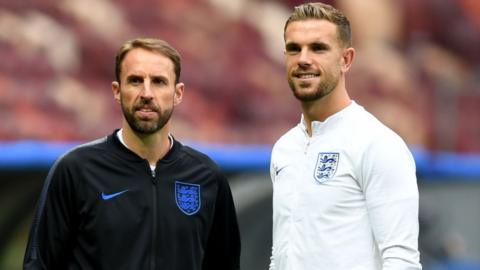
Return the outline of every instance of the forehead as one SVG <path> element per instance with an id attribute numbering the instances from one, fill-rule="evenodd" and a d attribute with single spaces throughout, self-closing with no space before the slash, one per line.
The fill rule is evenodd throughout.
<path id="1" fill-rule="evenodd" d="M 285 31 L 285 43 L 290 43 L 292 42 L 300 44 L 308 44 L 314 42 L 319 42 L 330 43 L 338 41 L 337 26 L 333 23 L 329 21 L 325 20 L 317 19 L 308 19 L 306 20 L 294 21 L 289 23 Z"/>
<path id="2" fill-rule="evenodd" d="M 127 76 L 131 74 L 139 74 L 162 75 L 168 77 L 175 78 L 174 65 L 171 59 L 160 53 L 151 51 L 141 48 L 135 48 L 127 53 L 125 57 L 122 62 L 121 66 L 122 74 Z"/>

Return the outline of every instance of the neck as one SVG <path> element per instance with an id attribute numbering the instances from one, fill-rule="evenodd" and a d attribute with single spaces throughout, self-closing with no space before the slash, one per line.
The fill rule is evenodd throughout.
<path id="1" fill-rule="evenodd" d="M 347 107 L 351 102 L 351 100 L 344 86 L 334 90 L 329 94 L 317 100 L 308 102 L 302 102 L 302 110 L 307 130 L 307 132 L 311 137 L 312 133 L 311 123 L 314 121 L 319 121 L 323 122 L 329 117 Z"/>
<path id="2" fill-rule="evenodd" d="M 144 134 L 136 132 L 132 130 L 128 123 L 124 123 L 122 127 L 123 130 L 122 135 L 124 141 L 128 148 L 135 153 L 148 161 L 150 165 L 156 165 L 157 161 L 163 158 L 167 154 L 170 149 L 170 144 L 168 123 L 160 130 L 152 134 Z"/>

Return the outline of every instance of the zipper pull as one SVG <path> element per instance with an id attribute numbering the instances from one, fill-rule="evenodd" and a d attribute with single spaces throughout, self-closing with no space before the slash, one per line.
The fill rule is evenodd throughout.
<path id="1" fill-rule="evenodd" d="M 156 173 L 155 169 L 153 170 L 151 170 L 152 181 L 153 185 L 156 185 L 157 184 Z"/>
<path id="2" fill-rule="evenodd" d="M 156 183 L 156 167 L 152 168 L 152 165 L 151 167 L 149 163 L 147 160 L 147 164 L 149 171 L 150 169 L 150 173 L 153 179 L 152 180 L 155 185 Z"/>
<path id="3" fill-rule="evenodd" d="M 306 145 L 305 144 L 304 154 L 308 154 L 307 153 L 310 143 L 310 139 L 308 139 Z"/>

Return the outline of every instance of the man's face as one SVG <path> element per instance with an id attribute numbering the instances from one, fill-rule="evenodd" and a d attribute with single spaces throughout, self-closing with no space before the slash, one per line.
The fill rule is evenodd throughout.
<path id="1" fill-rule="evenodd" d="M 175 84 L 175 75 L 173 62 L 167 57 L 159 53 L 153 52 L 141 48 L 137 48 L 127 53 L 121 65 L 120 83 L 116 82 L 111 83 L 115 98 L 120 104 L 126 121 L 133 131 L 143 134 L 152 134 L 162 129 L 168 122 L 172 114 L 174 106 L 181 102 L 184 87 L 182 83 Z"/>
<path id="2" fill-rule="evenodd" d="M 337 28 L 335 24 L 325 20 L 311 19 L 307 20 L 290 22 L 285 32 L 285 48 L 287 75 L 288 82 L 296 98 L 303 102 L 318 100 L 332 92 L 336 87 L 339 81 L 342 71 L 341 67 L 342 61 L 343 48 L 340 44 L 337 37 Z"/>

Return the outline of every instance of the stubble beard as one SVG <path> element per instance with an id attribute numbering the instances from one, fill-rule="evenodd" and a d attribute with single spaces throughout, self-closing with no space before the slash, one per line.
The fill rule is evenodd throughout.
<path id="1" fill-rule="evenodd" d="M 291 89 L 294 95 L 299 101 L 304 102 L 309 102 L 321 99 L 329 94 L 335 89 L 338 84 L 339 80 L 339 76 L 335 76 L 331 74 L 323 74 L 316 86 L 311 83 L 300 83 L 298 86 L 291 76 L 288 77 L 288 82 Z M 302 91 L 302 88 L 306 90 L 308 88 L 312 88 L 312 87 L 316 89 L 313 91 Z"/>
<path id="2" fill-rule="evenodd" d="M 149 121 L 138 119 L 135 115 L 136 108 L 141 105 L 135 106 L 130 109 L 121 101 L 121 106 L 123 114 L 127 122 L 132 130 L 140 134 L 148 135 L 155 133 L 163 128 L 170 119 L 173 112 L 173 105 L 171 108 L 161 111 L 160 108 L 156 108 L 156 112 L 158 113 L 158 117 L 157 121 L 152 121 L 154 120 Z"/>

